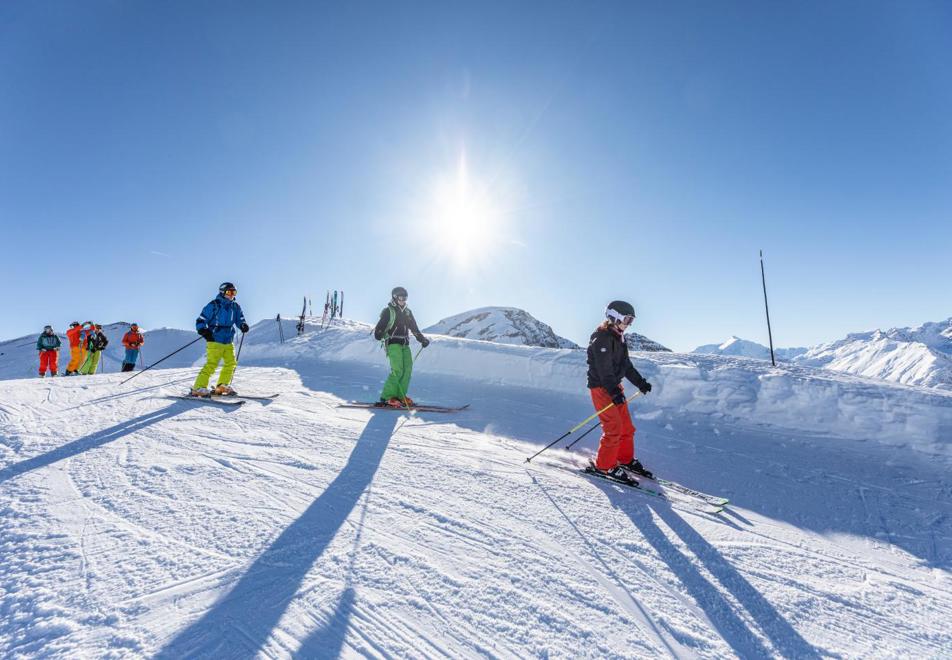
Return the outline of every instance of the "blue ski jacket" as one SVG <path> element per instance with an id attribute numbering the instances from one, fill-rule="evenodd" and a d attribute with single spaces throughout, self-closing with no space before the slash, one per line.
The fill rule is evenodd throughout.
<path id="1" fill-rule="evenodd" d="M 207 328 L 212 331 L 214 343 L 232 343 L 235 335 L 235 329 L 246 322 L 240 306 L 237 302 L 228 300 L 224 295 L 220 294 L 205 306 L 196 321 L 196 331 L 201 331 Z"/>

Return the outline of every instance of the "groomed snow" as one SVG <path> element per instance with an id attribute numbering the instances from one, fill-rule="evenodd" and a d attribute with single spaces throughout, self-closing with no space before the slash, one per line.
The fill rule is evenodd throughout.
<path id="1" fill-rule="evenodd" d="M 153 370 L 122 387 L 120 373 L 72 379 L 0 381 L 0 654 L 4 657 L 650 657 L 945 657 L 952 651 L 952 477 L 949 469 L 948 396 L 807 369 L 775 370 L 728 358 L 656 354 L 638 364 L 660 390 L 634 402 L 639 457 L 669 478 L 733 499 L 727 513 L 711 517 L 566 471 L 577 455 L 553 450 L 527 465 L 524 458 L 590 413 L 576 352 L 503 346 L 440 337 L 421 355 L 411 391 L 420 401 L 473 404 L 455 416 L 337 409 L 341 400 L 374 398 L 385 374 L 384 361 L 363 325 L 341 323 L 276 346 L 263 322 L 247 337 L 236 381 L 239 391 L 282 392 L 276 401 L 227 408 L 166 398 L 187 388 L 194 369 Z M 589 451 L 598 440 L 593 432 L 577 446 Z M 905 428 L 913 439 L 885 438 Z M 811 405 L 826 419 L 809 418 Z"/>

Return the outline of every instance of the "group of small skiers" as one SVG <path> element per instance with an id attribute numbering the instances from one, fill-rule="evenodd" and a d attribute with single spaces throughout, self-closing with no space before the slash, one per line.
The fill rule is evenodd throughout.
<path id="1" fill-rule="evenodd" d="M 101 325 L 88 321 L 81 323 L 73 320 L 65 334 L 70 347 L 70 359 L 62 376 L 92 375 L 96 373 L 99 365 L 101 354 L 109 343 Z M 45 378 L 48 371 L 50 377 L 56 377 L 58 370 L 58 358 L 62 342 L 51 326 L 47 325 L 37 340 L 36 349 L 39 353 L 39 378 Z M 132 371 L 138 358 L 140 348 L 145 341 L 137 323 L 132 324 L 121 340 L 126 350 L 122 365 L 122 371 Z"/>
<path id="2" fill-rule="evenodd" d="M 635 319 L 635 308 L 626 301 L 613 301 L 607 307 L 604 319 L 591 336 L 587 351 L 587 383 L 592 401 L 602 425 L 603 433 L 591 470 L 612 479 L 636 483 L 639 476 L 652 477 L 635 456 L 634 429 L 622 381 L 627 379 L 644 395 L 653 389 L 632 364 L 624 334 Z M 240 305 L 236 301 L 237 289 L 232 282 L 220 284 L 218 295 L 202 309 L 196 321 L 196 331 L 206 342 L 206 363 L 199 372 L 189 393 L 189 397 L 238 396 L 231 383 L 237 364 L 233 343 L 237 328 L 247 334 L 249 328 Z M 413 408 L 416 404 L 408 394 L 413 365 L 410 334 L 425 348 L 431 343 L 421 332 L 407 303 L 408 291 L 396 286 L 373 331 L 374 338 L 382 343 L 390 364 L 390 371 L 376 405 L 385 408 Z M 73 322 L 67 334 L 70 342 L 71 360 L 64 375 L 88 374 L 95 373 L 100 353 L 108 343 L 100 325 Z M 49 325 L 36 343 L 40 356 L 40 377 L 48 370 L 56 376 L 60 340 Z M 144 340 L 137 324 L 133 324 L 122 340 L 127 349 L 122 371 L 131 371 Z M 215 387 L 210 389 L 209 381 L 221 362 L 224 362 Z"/>

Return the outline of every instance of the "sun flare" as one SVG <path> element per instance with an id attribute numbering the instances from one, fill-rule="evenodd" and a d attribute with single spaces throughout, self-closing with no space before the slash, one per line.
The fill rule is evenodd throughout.
<path id="1" fill-rule="evenodd" d="M 431 223 L 439 252 L 458 265 L 464 266 L 485 255 L 492 245 L 496 232 L 497 213 L 490 200 L 488 190 L 470 177 L 465 156 L 461 154 L 456 174 L 438 183 L 435 190 Z"/>

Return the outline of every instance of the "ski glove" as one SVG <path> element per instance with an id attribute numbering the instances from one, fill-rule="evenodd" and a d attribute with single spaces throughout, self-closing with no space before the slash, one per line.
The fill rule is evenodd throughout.
<path id="1" fill-rule="evenodd" d="M 203 337 L 206 341 L 210 342 L 214 341 L 214 337 L 212 332 L 209 328 L 205 328 L 198 331 L 198 334 Z"/>
<path id="2" fill-rule="evenodd" d="M 249 331 L 249 327 L 246 323 L 242 323 L 240 327 L 240 329 L 242 333 L 246 333 Z"/>
<path id="3" fill-rule="evenodd" d="M 422 347 L 425 348 L 430 344 L 430 340 L 428 338 L 424 337 L 423 337 L 420 343 L 421 343 Z"/>
<path id="4" fill-rule="evenodd" d="M 652 385 L 647 381 L 642 381 L 642 384 L 639 385 L 639 389 L 643 395 L 649 393 L 652 389 Z"/>
<path id="5" fill-rule="evenodd" d="M 612 400 L 613 404 L 618 405 L 622 405 L 626 403 L 626 399 L 623 392 L 621 391 L 613 396 Z"/>

